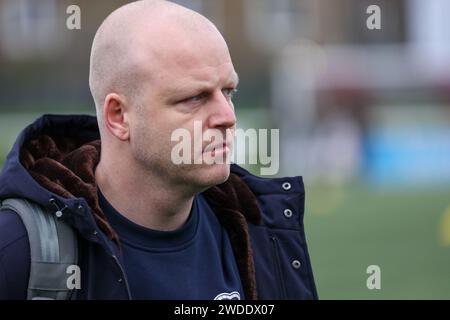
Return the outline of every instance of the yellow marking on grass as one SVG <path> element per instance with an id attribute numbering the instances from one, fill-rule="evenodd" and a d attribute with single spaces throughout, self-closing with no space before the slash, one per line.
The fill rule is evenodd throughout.
<path id="1" fill-rule="evenodd" d="M 319 187 L 314 187 L 310 190 L 306 189 L 306 195 L 307 209 L 318 215 L 329 215 L 334 213 L 344 202 L 347 196 L 347 194 L 344 187 L 328 186 L 323 185 Z"/>
<path id="2" fill-rule="evenodd" d="M 450 205 L 444 212 L 440 225 L 440 240 L 442 245 L 446 246 L 450 246 Z"/>

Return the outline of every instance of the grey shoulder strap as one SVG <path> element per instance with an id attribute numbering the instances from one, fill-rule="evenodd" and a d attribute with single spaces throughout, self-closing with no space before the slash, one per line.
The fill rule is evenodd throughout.
<path id="1" fill-rule="evenodd" d="M 66 300 L 71 298 L 72 290 L 68 280 L 71 275 L 67 272 L 69 267 L 77 264 L 78 256 L 78 251 L 76 235 L 73 229 L 68 225 L 56 217 L 54 213 L 45 211 L 40 206 L 25 199 L 12 198 L 1 201 L 1 209 L 6 208 L 15 211 L 21 218 L 27 230 L 29 239 L 31 260 L 29 281 L 28 286 L 27 299 L 39 300 L 44 299 Z"/>

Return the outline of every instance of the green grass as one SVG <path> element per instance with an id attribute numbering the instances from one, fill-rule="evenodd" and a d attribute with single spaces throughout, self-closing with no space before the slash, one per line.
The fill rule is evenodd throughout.
<path id="1" fill-rule="evenodd" d="M 418 190 L 400 191 L 391 189 L 382 191 L 358 185 L 341 189 L 320 187 L 307 187 L 305 221 L 310 252 L 320 299 L 450 299 L 450 246 L 442 244 L 440 237 L 440 230 L 444 212 L 450 203 L 449 193 L 444 191 Z M 381 290 L 368 290 L 366 284 L 366 268 L 373 264 L 381 267 Z"/>

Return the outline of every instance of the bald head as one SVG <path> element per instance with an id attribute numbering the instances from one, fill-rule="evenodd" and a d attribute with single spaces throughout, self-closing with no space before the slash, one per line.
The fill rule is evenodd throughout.
<path id="1" fill-rule="evenodd" d="M 203 16 L 193 11 L 168 1 L 160 0 L 145 0 L 131 3 L 121 7 L 109 15 L 100 26 L 95 36 L 91 51 L 89 84 L 95 103 L 101 131 L 102 129 L 102 122 L 101 110 L 108 94 L 115 93 L 121 96 L 129 104 L 134 107 L 140 107 L 140 98 L 143 88 L 142 84 L 159 77 L 164 63 L 176 63 L 183 60 L 189 59 L 189 55 L 180 55 L 184 46 L 200 45 L 205 38 L 214 39 L 226 47 L 225 42 L 215 26 Z"/>

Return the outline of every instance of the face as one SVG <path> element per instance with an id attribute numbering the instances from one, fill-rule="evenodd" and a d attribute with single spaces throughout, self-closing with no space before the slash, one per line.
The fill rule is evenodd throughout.
<path id="1" fill-rule="evenodd" d="M 130 128 L 130 139 L 132 152 L 139 165 L 173 184 L 190 186 L 198 191 L 223 182 L 228 178 L 230 172 L 229 163 L 220 160 L 206 163 L 202 159 L 229 158 L 232 148 L 232 138 L 236 121 L 232 99 L 232 95 L 239 83 L 225 41 L 217 33 L 209 32 L 195 39 L 182 36 L 175 47 L 165 44 L 158 49 L 160 53 L 153 61 L 150 68 L 151 75 L 145 87 L 141 101 L 143 105 L 131 115 Z M 172 134 L 179 128 L 190 135 L 190 147 L 191 163 L 175 164 L 172 157 L 172 150 L 176 145 L 180 145 L 180 140 L 171 141 Z M 207 138 L 219 134 L 223 141 L 213 139 L 209 142 Z M 213 152 L 212 145 L 218 145 Z"/>

